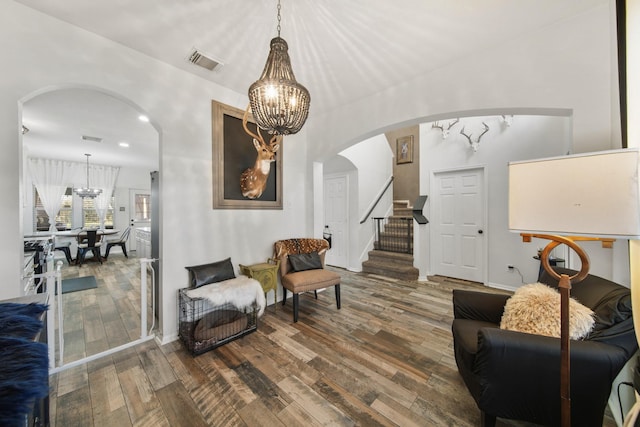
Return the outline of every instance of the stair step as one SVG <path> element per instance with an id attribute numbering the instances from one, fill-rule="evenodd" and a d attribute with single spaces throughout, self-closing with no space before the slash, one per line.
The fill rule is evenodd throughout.
<path id="1" fill-rule="evenodd" d="M 394 210 L 396 208 L 406 208 L 410 207 L 410 201 L 408 200 L 394 200 L 393 203 Z"/>
<path id="2" fill-rule="evenodd" d="M 403 221 L 402 222 L 396 221 L 391 221 L 384 224 L 384 229 L 401 229 L 405 230 L 409 229 L 413 229 L 413 227 L 411 226 L 407 227 L 407 222 Z"/>
<path id="3" fill-rule="evenodd" d="M 414 257 L 410 254 L 376 250 L 368 252 L 369 259 L 362 264 L 363 272 L 377 275 L 405 280 L 417 280 L 419 273 L 418 269 L 413 266 Z"/>
<path id="4" fill-rule="evenodd" d="M 399 223 L 408 224 L 412 224 L 412 219 L 413 219 L 412 215 L 392 215 L 388 217 L 386 217 L 387 221 L 384 223 L 389 222 Z"/>
<path id="5" fill-rule="evenodd" d="M 408 230 L 394 229 L 386 230 L 381 232 L 377 240 L 383 240 L 386 238 L 399 239 L 407 241 L 408 235 L 411 242 L 413 239 L 413 231 L 409 229 L 409 234 L 407 235 Z"/>
<path id="6" fill-rule="evenodd" d="M 368 260 L 363 262 L 363 272 L 371 274 L 376 274 L 382 276 L 395 278 L 405 280 L 417 280 L 419 273 L 418 269 L 412 266 L 406 266 L 390 263 L 382 263 L 375 261 Z"/>
<path id="7" fill-rule="evenodd" d="M 388 229 L 405 230 L 409 229 L 413 229 L 413 226 L 411 222 L 408 222 L 405 220 L 400 221 L 394 220 L 390 221 L 388 221 L 384 223 L 383 229 L 387 230 Z"/>
<path id="8" fill-rule="evenodd" d="M 381 231 L 379 237 L 384 238 L 385 236 L 394 237 L 400 237 L 406 239 L 407 235 L 413 236 L 413 229 L 406 230 L 406 227 L 401 228 L 399 227 L 385 227 L 384 231 Z"/>
<path id="9" fill-rule="evenodd" d="M 376 244 L 373 250 L 379 251 L 397 253 L 401 254 L 412 255 L 412 247 L 407 248 L 407 246 L 403 245 L 387 243 L 381 244 Z"/>
<path id="10" fill-rule="evenodd" d="M 374 244 L 374 250 L 406 254 L 411 255 L 413 252 L 411 247 L 407 248 L 406 245 L 390 244 L 391 243 L 383 244 Z"/>
<path id="11" fill-rule="evenodd" d="M 384 241 L 380 241 L 375 243 L 374 244 L 374 250 L 396 253 L 401 253 L 405 254 L 412 255 L 411 248 L 412 250 L 413 245 L 408 245 L 404 242 Z"/>
<path id="12" fill-rule="evenodd" d="M 368 260 L 383 263 L 391 263 L 396 265 L 413 266 L 414 259 L 412 254 L 394 252 L 378 250 L 373 250 L 368 253 Z"/>
<path id="13" fill-rule="evenodd" d="M 413 212 L 412 208 L 394 208 L 393 212 L 393 216 L 397 216 L 412 217 L 413 213 Z"/>

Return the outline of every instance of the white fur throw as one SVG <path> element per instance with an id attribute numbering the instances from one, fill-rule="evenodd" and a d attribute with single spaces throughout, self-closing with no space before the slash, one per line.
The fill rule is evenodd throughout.
<path id="1" fill-rule="evenodd" d="M 264 311 L 266 303 L 264 292 L 259 282 L 255 279 L 244 276 L 238 276 L 238 277 L 198 287 L 187 291 L 187 295 L 191 298 L 204 298 L 209 300 L 215 306 L 223 305 L 229 302 L 239 309 L 243 309 L 256 303 L 259 309 L 258 316 L 262 315 Z"/>
<path id="2" fill-rule="evenodd" d="M 560 337 L 561 324 L 560 319 L 560 303 L 561 297 L 558 291 L 542 283 L 535 283 L 522 286 L 507 300 L 499 328 L 554 337 Z M 594 314 L 592 310 L 570 297 L 569 308 L 570 317 L 569 326 L 570 339 L 582 339 L 590 332 L 594 324 Z"/>

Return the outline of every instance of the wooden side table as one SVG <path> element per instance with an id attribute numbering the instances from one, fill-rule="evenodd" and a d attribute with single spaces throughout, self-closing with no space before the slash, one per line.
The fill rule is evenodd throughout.
<path id="1" fill-rule="evenodd" d="M 248 265 L 239 264 L 240 270 L 242 274 L 259 281 L 265 294 L 265 301 L 268 292 L 272 290 L 274 291 L 274 311 L 277 311 L 277 272 L 280 264 L 280 260 L 269 259 L 267 262 L 258 264 Z"/>

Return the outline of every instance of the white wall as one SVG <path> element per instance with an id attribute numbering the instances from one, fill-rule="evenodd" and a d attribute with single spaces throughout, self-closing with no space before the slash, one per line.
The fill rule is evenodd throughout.
<path id="1" fill-rule="evenodd" d="M 441 132 L 431 129 L 430 122 L 421 126 L 420 176 L 421 194 L 432 194 L 430 181 L 435 172 L 459 168 L 484 167 L 487 203 L 486 222 L 483 235 L 486 240 L 487 262 L 486 283 L 491 286 L 509 289 L 514 289 L 525 283 L 531 283 L 537 280 L 539 264 L 533 257 L 547 242 L 534 239 L 532 243 L 523 243 L 519 235 L 508 231 L 508 162 L 522 160 L 563 155 L 571 152 L 572 118 L 565 116 L 514 116 L 511 126 L 506 126 L 499 116 L 463 118 L 447 139 L 442 139 Z M 614 242 L 614 249 L 604 249 L 597 243 L 580 244 L 589 252 L 591 260 L 591 273 L 607 277 L 615 277 L 617 267 L 616 260 L 624 257 L 626 242 Z M 430 261 L 431 252 L 429 244 L 430 230 L 428 226 L 419 228 L 418 244 L 422 249 L 421 258 L 415 260 L 422 277 L 433 273 Z M 477 153 L 470 149 L 467 139 L 459 133 L 462 124 L 466 127 L 465 133 L 476 135 L 483 129 L 482 122 L 488 123 L 490 130 L 482 138 Z M 557 256 L 567 260 L 565 266 L 576 268 L 577 259 L 562 246 L 553 253 Z M 434 216 L 433 199 L 428 201 L 428 218 Z M 628 274 L 619 273 L 617 277 L 621 283 L 629 283 Z M 558 182 L 556 188 L 547 189 L 553 192 L 563 192 L 563 182 Z M 507 264 L 513 265 L 518 270 L 510 271 L 506 268 Z M 549 205 L 549 214 L 553 216 L 553 206 Z"/>
<path id="2" fill-rule="evenodd" d="M 391 214 L 393 199 L 393 186 L 389 187 L 371 213 L 362 225 L 360 222 L 379 196 L 389 179 L 393 174 L 393 165 L 394 157 L 385 135 L 377 135 L 343 150 L 340 154 L 352 164 L 355 170 L 350 179 L 350 197 L 354 207 L 351 211 L 351 224 L 349 260 L 348 264 L 350 271 L 362 271 L 362 262 L 368 258 L 368 251 L 373 249 L 373 226 L 372 217 L 384 217 Z"/>
<path id="3" fill-rule="evenodd" d="M 304 132 L 285 139 L 283 144 L 284 210 L 212 210 L 211 99 L 243 109 L 247 102 L 246 95 L 236 93 L 135 52 L 122 46 L 12 2 L 5 2 L 0 17 L 0 49 L 3 53 L 3 78 L 0 82 L 0 143 L 4 152 L 0 162 L 0 186 L 9 202 L 0 206 L 0 239 L 16 245 L 4 244 L 0 250 L 0 273 L 3 278 L 0 299 L 19 295 L 19 268 L 21 256 L 22 222 L 19 188 L 21 183 L 19 117 L 19 104 L 39 91 L 67 85 L 79 85 L 99 89 L 127 100 L 151 118 L 153 123 L 160 132 L 161 215 L 161 249 L 163 288 L 161 305 L 164 315 L 161 331 L 166 338 L 174 337 L 177 330 L 176 301 L 177 289 L 186 286 L 187 274 L 183 266 L 203 263 L 231 256 L 233 264 L 263 261 L 272 254 L 272 243 L 280 238 L 307 235 L 312 226 L 306 214 L 309 205 L 308 194 L 307 163 L 295 159 L 307 159 Z"/>
<path id="4" fill-rule="evenodd" d="M 443 140 L 441 132 L 431 129 L 431 123 L 423 124 L 420 129 L 421 153 L 420 194 L 432 194 L 431 179 L 436 172 L 459 168 L 485 167 L 484 175 L 487 203 L 486 222 L 483 236 L 487 241 L 488 259 L 486 280 L 488 284 L 504 287 L 516 287 L 521 284 L 520 275 L 506 270 L 506 264 L 512 264 L 524 274 L 526 284 L 536 280 L 538 265 L 532 257 L 537 254 L 535 243 L 523 244 L 519 235 L 508 232 L 508 162 L 533 158 L 563 155 L 571 150 L 571 118 L 564 116 L 555 117 L 543 116 L 514 116 L 511 126 L 506 126 L 499 116 L 462 118 L 448 138 Z M 491 128 L 483 137 L 476 152 L 471 149 L 466 138 L 459 133 L 463 125 L 466 133 L 476 137 L 483 129 L 482 121 Z M 432 274 L 429 262 L 431 251 L 428 247 L 419 263 L 420 275 Z M 434 217 L 433 201 L 431 197 L 428 201 L 428 218 Z M 420 235 L 420 241 L 429 239 L 430 226 Z M 562 184 L 558 182 L 558 187 L 550 191 L 562 191 Z"/>
<path id="5" fill-rule="evenodd" d="M 359 179 L 361 183 L 358 193 L 358 209 L 356 214 L 360 220 L 366 212 L 370 208 L 388 180 L 393 174 L 393 153 L 389 147 L 388 141 L 384 135 L 377 135 L 343 150 L 340 154 L 352 162 L 358 171 Z"/>
<path id="6" fill-rule="evenodd" d="M 464 60 L 416 77 L 397 86 L 383 89 L 378 93 L 318 116 L 311 117 L 306 128 L 310 142 L 323 140 L 323 144 L 309 144 L 309 156 L 315 159 L 328 158 L 346 147 L 372 136 L 397 128 L 464 115 L 470 116 L 482 114 L 531 114 L 542 110 L 565 111 L 572 117 L 571 137 L 574 153 L 620 148 L 619 129 L 619 111 L 617 87 L 615 41 L 611 39 L 615 33 L 614 1 L 578 15 L 561 21 L 537 31 L 478 52 Z M 597 250 L 591 260 L 595 263 L 594 272 L 612 272 L 605 277 L 625 279 L 628 263 L 619 263 L 615 255 L 603 255 L 605 259 L 601 261 Z M 502 277 L 501 271 L 494 284 L 513 284 L 513 276 Z M 423 259 L 429 251 L 418 244 L 415 249 Z M 532 156 L 539 157 L 545 155 L 533 146 Z M 418 226 L 418 233 L 428 233 L 428 226 Z M 489 268 L 490 275 L 500 268 L 496 265 Z M 421 278 L 428 270 L 426 266 L 421 266 Z M 623 253 L 624 249 L 615 249 L 613 253 Z"/>
<path id="7" fill-rule="evenodd" d="M 619 141 L 612 141 L 613 128 L 619 128 L 619 119 L 616 77 L 612 72 L 616 58 L 611 39 L 615 23 L 609 5 L 602 5 L 584 13 L 555 23 L 538 31 L 477 52 L 472 56 L 390 88 L 384 88 L 378 93 L 321 115 L 311 117 L 306 127 L 310 140 L 324 143 L 310 145 L 311 158 L 327 157 L 354 143 L 389 130 L 438 119 L 438 115 L 447 115 L 453 112 L 495 109 L 502 111 L 518 108 L 565 108 L 573 111 L 574 122 L 573 126 L 574 148 L 576 152 L 594 151 L 611 148 L 619 148 Z"/>
<path id="8" fill-rule="evenodd" d="M 246 95 L 237 93 L 183 72 L 126 48 L 10 1 L 5 1 L 0 19 L 0 49 L 3 53 L 3 77 L 0 81 L 0 141 L 3 151 L 0 161 L 0 189 L 7 202 L 0 206 L 0 238 L 5 244 L 0 247 L 1 299 L 19 294 L 19 270 L 22 238 L 20 140 L 20 100 L 26 100 L 36 92 L 70 84 L 98 88 L 127 100 L 150 117 L 160 133 L 161 213 L 161 249 L 163 285 L 162 306 L 165 316 L 161 329 L 167 338 L 176 332 L 176 290 L 186 284 L 185 266 L 231 256 L 234 264 L 260 261 L 270 254 L 273 241 L 286 237 L 321 233 L 322 213 L 316 195 L 318 180 L 312 173 L 315 161 L 323 161 L 356 142 L 382 133 L 386 130 L 423 122 L 425 118 L 456 111 L 501 108 L 559 107 L 572 110 L 574 146 L 576 152 L 617 147 L 611 140 L 616 119 L 612 82 L 611 17 L 608 6 L 600 7 L 485 51 L 468 58 L 325 114 L 311 116 L 303 132 L 284 140 L 284 207 L 283 211 L 211 210 L 212 178 L 210 108 L 211 98 L 242 109 L 247 103 Z"/>

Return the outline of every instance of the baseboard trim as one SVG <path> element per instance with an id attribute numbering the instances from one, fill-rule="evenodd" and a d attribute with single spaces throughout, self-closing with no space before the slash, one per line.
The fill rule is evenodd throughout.
<path id="1" fill-rule="evenodd" d="M 493 283 L 486 283 L 485 286 L 497 289 L 514 292 L 519 288 L 517 287 L 516 287 L 508 285 Z"/>

